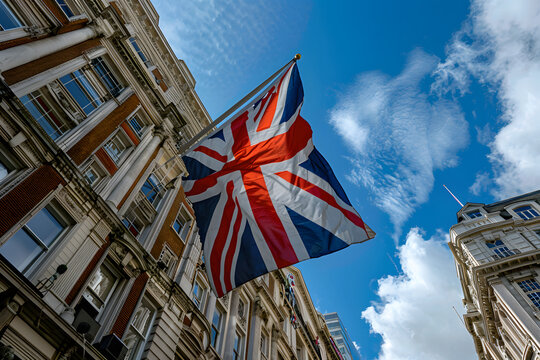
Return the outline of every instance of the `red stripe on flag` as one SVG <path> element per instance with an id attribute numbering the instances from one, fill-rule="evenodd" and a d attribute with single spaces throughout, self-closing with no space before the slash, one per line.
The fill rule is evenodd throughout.
<path id="1" fill-rule="evenodd" d="M 352 222 L 365 230 L 365 227 L 362 219 L 356 214 L 350 211 L 345 209 L 339 205 L 333 196 L 324 190 L 302 178 L 287 171 L 275 173 L 279 176 L 285 180 L 298 187 L 321 199 L 340 211 Z"/>
<path id="2" fill-rule="evenodd" d="M 225 279 L 225 286 L 226 290 L 232 289 L 231 278 L 230 274 L 231 274 L 233 270 L 232 267 L 232 263 L 237 246 L 238 238 L 240 227 L 242 220 L 242 214 L 240 210 L 240 206 L 237 199 L 235 199 L 236 207 L 238 210 L 236 219 L 234 224 L 233 229 L 232 235 L 230 243 L 225 259 L 225 264 L 224 268 L 225 274 L 230 276 L 225 276 L 224 281 Z"/>
<path id="3" fill-rule="evenodd" d="M 229 181 L 226 186 L 227 200 L 223 210 L 223 213 L 218 231 L 214 243 L 210 257 L 210 262 L 212 271 L 212 278 L 218 297 L 223 296 L 225 292 L 222 288 L 220 279 L 221 269 L 221 261 L 223 250 L 225 246 L 231 223 L 235 205 L 232 196 L 234 185 L 232 181 Z M 227 278 L 227 274 L 224 275 L 225 279 Z"/>
<path id="4" fill-rule="evenodd" d="M 224 163 L 227 162 L 227 156 L 219 154 L 218 152 L 207 147 L 203 146 L 200 146 L 195 149 L 192 151 L 197 151 L 203 153 L 216 160 L 220 161 Z"/>
<path id="5" fill-rule="evenodd" d="M 242 172 L 242 177 L 254 217 L 263 236 L 273 256 L 276 265 L 281 268 L 298 262 L 298 259 L 290 242 L 287 234 L 270 198 L 262 172 L 259 169 L 255 170 Z"/>
<path id="6" fill-rule="evenodd" d="M 277 104 L 278 97 L 276 93 L 272 93 L 269 98 L 268 106 L 267 107 L 257 128 L 257 131 L 260 131 L 268 129 L 271 125 L 274 117 Z"/>

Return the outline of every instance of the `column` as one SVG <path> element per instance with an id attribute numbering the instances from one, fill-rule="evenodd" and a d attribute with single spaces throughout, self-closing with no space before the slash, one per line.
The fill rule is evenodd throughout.
<path id="1" fill-rule="evenodd" d="M 254 302 L 254 306 L 253 313 L 251 319 L 252 324 L 251 329 L 249 335 L 249 339 L 250 343 L 248 351 L 248 359 L 259 360 L 261 356 L 261 350 L 260 352 L 261 342 L 261 326 L 263 318 L 265 314 L 265 310 L 259 297 L 257 297 Z"/>
<path id="2" fill-rule="evenodd" d="M 228 321 L 226 325 L 225 338 L 222 355 L 224 360 L 232 360 L 234 342 L 236 334 L 236 325 L 238 314 L 238 309 L 239 299 L 238 290 L 232 290 L 231 295 Z"/>
<path id="3" fill-rule="evenodd" d="M 161 142 L 163 136 L 160 132 L 156 132 L 151 140 L 144 150 L 141 153 L 138 159 L 132 165 L 123 177 L 118 182 L 108 197 L 107 201 L 113 204 L 116 209 L 120 202 L 142 171 L 152 155 Z"/>
<path id="4" fill-rule="evenodd" d="M 272 360 L 276 360 L 278 359 L 277 348 L 277 343 L 279 335 L 279 331 L 277 328 L 273 327 L 272 332 L 270 346 L 270 359 Z M 287 321 L 287 319 L 284 320 Z"/>
<path id="5" fill-rule="evenodd" d="M 13 47 L 0 51 L 0 72 L 8 70 L 62 50 L 78 44 L 98 36 L 98 32 L 90 26 L 88 26 L 81 29 L 54 36 Z"/>
<path id="6" fill-rule="evenodd" d="M 204 315 L 208 320 L 211 324 L 212 324 L 214 312 L 215 312 L 216 302 L 217 298 L 216 297 L 211 290 L 208 290 L 208 294 L 207 303 L 205 310 Z"/>

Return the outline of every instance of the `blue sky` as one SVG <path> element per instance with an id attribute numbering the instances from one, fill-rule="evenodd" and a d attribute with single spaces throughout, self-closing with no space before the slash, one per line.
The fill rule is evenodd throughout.
<path id="1" fill-rule="evenodd" d="M 450 253 L 446 245 L 448 228 L 455 223 L 459 206 L 441 186 L 447 184 L 462 202 L 489 202 L 538 188 L 540 171 L 536 160 L 540 151 L 540 3 L 534 0 L 410 1 L 306 1 L 158 0 L 153 2 L 160 14 L 160 25 L 178 57 L 186 61 L 197 81 L 196 90 L 214 119 L 298 52 L 303 55 L 299 65 L 305 93 L 302 115 L 312 124 L 315 145 L 328 160 L 357 210 L 378 235 L 376 239 L 300 265 L 314 302 L 321 312 L 338 311 L 364 359 L 475 359 L 471 341 L 453 308 L 462 313 L 461 292 Z"/>

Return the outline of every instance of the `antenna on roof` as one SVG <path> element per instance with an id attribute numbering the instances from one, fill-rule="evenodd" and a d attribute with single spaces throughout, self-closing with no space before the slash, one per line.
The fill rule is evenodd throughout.
<path id="1" fill-rule="evenodd" d="M 454 194 L 449 190 L 447 186 L 443 184 L 443 186 L 449 193 L 458 203 L 462 208 L 464 206 Z"/>

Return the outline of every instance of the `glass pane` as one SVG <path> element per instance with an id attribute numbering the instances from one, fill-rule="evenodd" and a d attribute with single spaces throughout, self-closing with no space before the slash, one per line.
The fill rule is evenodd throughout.
<path id="1" fill-rule="evenodd" d="M 143 136 L 142 135 L 143 126 L 141 124 L 136 116 L 135 116 L 128 120 L 132 128 L 139 137 Z"/>
<path id="2" fill-rule="evenodd" d="M 68 18 L 74 16 L 74 14 L 64 0 L 56 0 L 57 3 L 63 11 Z"/>
<path id="3" fill-rule="evenodd" d="M 33 93 L 23 96 L 20 99 L 26 108 L 34 118 L 51 138 L 54 140 L 67 131 L 68 127 L 55 114 L 50 106 L 39 92 L 33 92 Z"/>
<path id="4" fill-rule="evenodd" d="M 97 108 L 101 103 L 99 97 L 82 72 L 78 70 L 71 74 L 66 75 L 60 78 L 62 83 L 73 98 L 87 115 Z"/>
<path id="5" fill-rule="evenodd" d="M 65 228 L 47 209 L 43 209 L 35 215 L 26 225 L 47 247 L 51 244 L 64 229 Z"/>
<path id="6" fill-rule="evenodd" d="M 23 228 L 13 235 L 5 244 L 0 247 L 0 253 L 14 266 L 20 271 L 23 272 L 33 261 L 36 258 L 44 251 Z"/>
<path id="7" fill-rule="evenodd" d="M 7 30 L 17 28 L 22 26 L 22 23 L 18 19 L 13 12 L 6 3 L 2 0 L 0 0 L 0 30 Z"/>
<path id="8" fill-rule="evenodd" d="M 9 171 L 7 165 L 3 163 L 1 159 L 0 160 L 0 180 L 4 179 L 9 173 Z"/>
<path id="9" fill-rule="evenodd" d="M 97 58 L 92 61 L 94 68 L 99 75 L 102 80 L 111 93 L 111 94 L 115 96 L 119 94 L 122 87 L 118 81 L 111 72 L 107 65 L 105 63 L 102 58 Z"/>
<path id="10" fill-rule="evenodd" d="M 92 279 L 88 287 L 90 289 L 97 295 L 103 303 L 107 298 L 114 285 L 116 280 L 113 274 L 107 269 L 102 266 L 97 270 Z"/>

